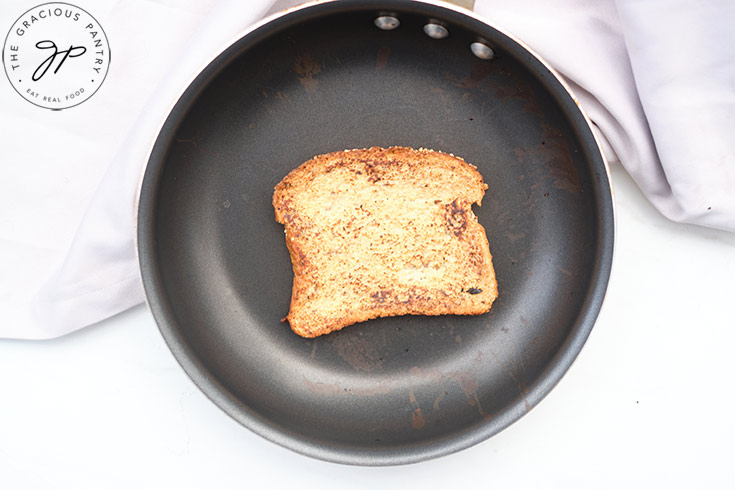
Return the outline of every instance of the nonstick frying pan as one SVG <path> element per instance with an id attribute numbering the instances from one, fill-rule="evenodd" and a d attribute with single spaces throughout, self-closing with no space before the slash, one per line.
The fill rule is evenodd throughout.
<path id="1" fill-rule="evenodd" d="M 410 463 L 450 453 L 487 439 L 524 415 L 553 388 L 579 353 L 598 316 L 611 269 L 614 230 L 613 207 L 606 166 L 586 119 L 559 78 L 521 43 L 467 11 L 445 3 L 341 0 L 310 4 L 275 17 L 248 32 L 217 57 L 191 83 L 167 118 L 154 145 L 141 187 L 137 242 L 148 304 L 172 353 L 199 388 L 229 415 L 263 437 L 304 454 L 341 463 L 373 465 Z M 403 317 L 372 320 L 314 340 L 298 337 L 280 320 L 288 312 L 293 274 L 281 224 L 276 223 L 271 202 L 273 187 L 292 169 L 317 154 L 351 148 L 395 145 L 452 152 L 477 166 L 489 187 L 477 219 L 486 227 L 499 285 L 499 297 L 489 314 L 479 316 Z"/>

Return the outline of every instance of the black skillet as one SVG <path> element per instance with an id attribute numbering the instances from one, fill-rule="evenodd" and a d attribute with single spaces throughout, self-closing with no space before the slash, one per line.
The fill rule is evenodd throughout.
<path id="1" fill-rule="evenodd" d="M 312 4 L 275 18 L 246 34 L 217 57 L 189 86 L 164 124 L 151 155 L 142 186 L 139 205 L 138 250 L 149 305 L 171 350 L 193 381 L 229 415 L 263 437 L 306 455 L 340 463 L 375 465 L 409 463 L 454 452 L 488 438 L 524 415 L 553 388 L 578 354 L 599 313 L 611 267 L 614 225 L 611 192 L 604 161 L 583 114 L 558 78 L 521 44 L 467 11 L 440 3 L 342 0 Z M 271 202 L 273 186 L 292 169 L 316 154 L 351 148 L 395 145 L 426 147 L 456 154 L 477 166 L 490 187 L 476 215 L 487 231 L 499 285 L 499 297 L 490 313 L 481 316 L 407 317 L 373 320 L 315 340 L 298 337 L 281 320 L 289 309 L 292 273 L 282 226 L 275 221 Z"/>

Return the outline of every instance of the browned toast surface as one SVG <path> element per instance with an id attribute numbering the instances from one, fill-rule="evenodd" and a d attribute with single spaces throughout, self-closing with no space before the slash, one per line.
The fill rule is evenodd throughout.
<path id="1" fill-rule="evenodd" d="M 286 243 L 290 252 L 294 274 L 290 311 L 286 317 L 293 331 L 304 337 L 316 337 L 371 318 L 411 314 L 426 315 L 459 314 L 475 315 L 487 312 L 497 296 L 497 286 L 486 234 L 471 209 L 472 204 L 480 205 L 487 186 L 475 167 L 454 156 L 430 150 L 393 147 L 342 151 L 316 156 L 289 173 L 275 188 L 273 200 L 277 221 L 285 226 Z"/>

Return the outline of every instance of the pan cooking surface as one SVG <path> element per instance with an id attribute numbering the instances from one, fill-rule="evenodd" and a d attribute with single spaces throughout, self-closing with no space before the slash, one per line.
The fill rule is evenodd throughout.
<path id="1" fill-rule="evenodd" d="M 535 58 L 502 34 L 470 17 L 431 5 L 384 2 L 386 10 L 351 1 L 315 5 L 280 18 L 245 36 L 211 64 L 186 92 L 164 126 L 152 154 L 141 192 L 138 248 L 149 302 L 168 344 L 188 374 L 209 397 L 233 417 L 262 436 L 311 456 L 349 464 L 392 464 L 416 461 L 455 451 L 493 435 L 531 409 L 563 375 L 584 342 L 597 316 L 608 278 L 612 252 L 612 204 L 604 166 L 586 122 L 560 84 Z M 315 155 L 342 149 L 394 145 L 424 147 L 452 153 L 477 166 L 489 187 L 481 207 L 474 209 L 489 238 L 500 294 L 490 313 L 481 316 L 403 317 L 372 320 L 317 339 L 301 339 L 279 320 L 288 313 L 292 274 L 282 226 L 275 221 L 271 202 L 273 187 L 292 169 Z M 429 18 L 439 19 L 451 35 L 437 41 L 422 30 Z M 469 48 L 481 37 L 497 52 L 493 60 L 478 59 Z M 401 20 L 397 30 L 378 30 L 373 20 L 387 10 Z"/>

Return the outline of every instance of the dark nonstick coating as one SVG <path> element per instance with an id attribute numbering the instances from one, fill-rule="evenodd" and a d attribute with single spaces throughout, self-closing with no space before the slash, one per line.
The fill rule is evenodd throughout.
<path id="1" fill-rule="evenodd" d="M 224 411 L 260 435 L 309 456 L 350 464 L 396 464 L 418 461 L 456 451 L 490 437 L 526 413 L 556 384 L 581 349 L 599 312 L 612 262 L 613 210 L 606 168 L 586 121 L 564 87 L 534 56 L 508 37 L 471 16 L 439 6 L 414 2 L 360 2 L 347 0 L 312 5 L 276 19 L 244 36 L 216 59 L 189 87 L 165 123 L 153 150 L 141 190 L 138 230 L 139 256 L 149 304 L 169 346 L 189 376 Z M 281 224 L 276 223 L 271 202 L 274 186 L 291 170 L 316 154 L 351 148 L 394 145 L 426 147 L 456 154 L 477 166 L 490 188 L 476 214 L 487 232 L 499 284 L 499 297 L 490 313 L 480 316 L 407 317 L 373 320 L 318 339 L 300 339 L 281 321 L 289 307 L 293 274 Z M 495 60 L 478 60 L 468 46 L 481 37 L 496 50 Z M 421 30 L 430 18 L 443 23 L 451 35 L 440 41 L 429 37 Z M 372 21 L 383 12 L 398 16 L 401 26 L 393 31 L 378 30 Z"/>

